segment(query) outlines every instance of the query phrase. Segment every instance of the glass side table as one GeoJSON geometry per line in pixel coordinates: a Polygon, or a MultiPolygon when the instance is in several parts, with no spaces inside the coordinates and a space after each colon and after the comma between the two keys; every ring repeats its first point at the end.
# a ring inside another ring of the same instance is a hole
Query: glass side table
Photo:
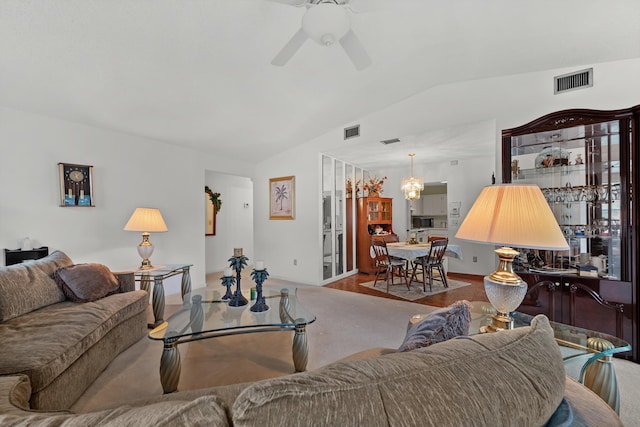
{"type": "Polygon", "coordinates": [[[134,272],[135,280],[140,282],[140,289],[144,290],[150,293],[151,283],[153,281],[152,303],[153,305],[154,323],[148,324],[149,328],[154,328],[161,324],[164,320],[165,301],[164,280],[175,275],[182,274],[181,289],[181,294],[183,301],[186,294],[191,292],[190,268],[193,264],[172,264],[170,265],[157,266],[149,269],[139,269],[134,272]]]}
{"type": "MultiPolygon", "coordinates": [[[[555,339],[559,346],[564,361],[566,373],[595,392],[615,410],[619,413],[619,392],[615,372],[611,358],[613,354],[631,350],[631,345],[621,338],[600,332],[577,327],[561,323],[549,321],[554,333],[555,339]]],[[[488,302],[472,302],[470,335],[480,333],[480,327],[488,325],[491,321],[491,315],[496,311],[488,302]]],[[[534,316],[518,312],[514,312],[515,327],[529,326],[534,316]]]]}

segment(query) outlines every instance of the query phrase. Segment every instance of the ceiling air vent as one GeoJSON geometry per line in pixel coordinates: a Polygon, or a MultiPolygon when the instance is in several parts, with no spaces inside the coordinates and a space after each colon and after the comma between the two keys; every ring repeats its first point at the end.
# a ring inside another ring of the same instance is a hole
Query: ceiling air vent
{"type": "Polygon", "coordinates": [[[394,139],[390,139],[381,141],[380,142],[385,145],[393,144],[401,141],[397,138],[392,138],[394,139]]]}
{"type": "Polygon", "coordinates": [[[354,125],[356,126],[349,127],[344,129],[344,140],[346,140],[351,138],[360,136],[360,125],[354,125]]]}
{"type": "Polygon", "coordinates": [[[562,93],[569,91],[593,86],[593,68],[592,68],[572,73],[554,77],[554,94],[562,93]]]}

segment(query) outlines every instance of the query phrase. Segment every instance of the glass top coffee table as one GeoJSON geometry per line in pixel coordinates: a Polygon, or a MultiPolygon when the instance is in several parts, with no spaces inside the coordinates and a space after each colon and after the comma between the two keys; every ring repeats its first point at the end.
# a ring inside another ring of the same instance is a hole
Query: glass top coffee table
{"type": "Polygon", "coordinates": [[[167,320],[149,332],[149,339],[164,341],[164,346],[160,367],[160,377],[164,393],[176,392],[179,381],[181,368],[180,356],[177,345],[182,343],[231,335],[257,332],[294,331],[292,350],[295,372],[301,372],[306,369],[308,354],[308,344],[306,334],[306,325],[313,323],[316,319],[314,315],[304,308],[297,298],[297,287],[276,288],[265,288],[262,291],[269,310],[255,313],[250,310],[255,301],[251,301],[246,305],[239,307],[230,307],[227,301],[220,300],[222,293],[211,288],[203,288],[195,289],[185,295],[182,307],[167,320]]]}

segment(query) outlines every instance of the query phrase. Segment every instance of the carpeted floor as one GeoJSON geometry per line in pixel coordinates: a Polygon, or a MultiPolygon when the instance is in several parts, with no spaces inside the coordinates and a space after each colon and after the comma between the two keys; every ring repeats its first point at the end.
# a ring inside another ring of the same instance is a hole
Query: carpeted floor
{"type": "MultiPolygon", "coordinates": [[[[398,348],[404,338],[408,321],[413,314],[430,312],[436,308],[405,301],[394,300],[314,286],[298,286],[298,300],[310,311],[316,315],[317,320],[308,326],[309,357],[307,369],[314,369],[363,350],[376,347],[398,348]]],[[[292,350],[292,332],[270,332],[231,336],[198,341],[178,346],[182,362],[182,368],[178,390],[185,390],[250,381],[293,373],[292,350]]],[[[116,358],[70,410],[77,412],[84,412],[133,400],[162,394],[159,371],[162,343],[143,338],[116,358]]],[[[167,297],[166,317],[179,308],[179,296],[167,297]]],[[[264,286],[278,289],[286,283],[270,279],[264,286]]]]}
{"type": "MultiPolygon", "coordinates": [[[[408,289],[405,283],[397,279],[394,283],[389,285],[389,293],[409,301],[414,301],[418,299],[463,287],[471,285],[469,283],[451,279],[447,281],[449,286],[445,288],[442,282],[438,280],[434,280],[431,292],[429,289],[429,285],[427,283],[427,292],[423,291],[423,286],[421,282],[414,281],[410,283],[410,289],[408,289]]],[[[387,293],[387,285],[385,280],[381,279],[374,285],[375,281],[372,281],[361,283],[359,285],[385,293],[387,293]]]]}
{"type": "MultiPolygon", "coordinates": [[[[317,316],[317,321],[307,327],[310,348],[308,370],[314,369],[363,350],[376,347],[398,347],[404,337],[408,320],[413,314],[433,311],[436,307],[321,287],[299,286],[298,296],[300,301],[317,316]]],[[[179,345],[182,363],[179,391],[257,380],[293,373],[291,350],[292,334],[285,332],[271,332],[222,337],[179,345]]],[[[159,378],[159,367],[163,344],[143,338],[116,358],[70,410],[77,412],[85,412],[162,394],[159,378]]],[[[640,426],[640,388],[640,365],[625,360],[614,359],[621,396],[621,419],[627,427],[640,426]]],[[[167,296],[166,316],[180,308],[180,296],[167,296]]],[[[288,283],[270,279],[264,286],[278,288],[288,283]]]]}

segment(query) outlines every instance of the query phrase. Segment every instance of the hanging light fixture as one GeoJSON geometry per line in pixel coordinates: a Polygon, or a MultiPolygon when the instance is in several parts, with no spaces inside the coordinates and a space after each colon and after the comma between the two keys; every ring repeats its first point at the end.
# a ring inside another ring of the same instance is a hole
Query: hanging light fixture
{"type": "Polygon", "coordinates": [[[424,181],[422,177],[413,177],[413,157],[416,155],[413,153],[409,154],[410,158],[410,176],[402,180],[401,189],[404,191],[406,200],[415,200],[420,198],[420,193],[424,188],[424,181]]]}

